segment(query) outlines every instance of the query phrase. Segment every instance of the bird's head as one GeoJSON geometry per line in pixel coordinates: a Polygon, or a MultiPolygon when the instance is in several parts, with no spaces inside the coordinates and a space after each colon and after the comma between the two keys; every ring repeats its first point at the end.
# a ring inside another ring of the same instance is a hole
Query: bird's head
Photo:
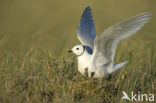
{"type": "Polygon", "coordinates": [[[85,49],[85,46],[81,45],[77,45],[75,46],[70,50],[67,52],[71,52],[78,56],[80,56],[84,53],[85,49]]]}

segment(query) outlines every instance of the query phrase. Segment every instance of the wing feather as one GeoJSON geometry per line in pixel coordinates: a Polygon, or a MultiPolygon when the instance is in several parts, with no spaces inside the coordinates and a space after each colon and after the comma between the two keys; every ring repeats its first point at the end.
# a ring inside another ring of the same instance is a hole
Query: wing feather
{"type": "Polygon", "coordinates": [[[88,6],[84,11],[81,18],[80,23],[77,29],[77,34],[78,38],[82,44],[88,46],[93,49],[94,44],[94,40],[96,36],[95,28],[94,23],[92,16],[91,8],[88,6]]]}
{"type": "Polygon", "coordinates": [[[118,44],[120,41],[121,40],[128,38],[130,36],[135,33],[139,30],[140,30],[143,25],[149,21],[152,14],[150,12],[146,12],[146,13],[141,14],[128,19],[123,21],[108,28],[101,34],[97,36],[94,42],[94,49],[92,57],[93,62],[95,62],[99,64],[98,62],[102,60],[104,65],[105,62],[106,63],[111,62],[113,63],[116,50],[116,48],[118,44]]]}

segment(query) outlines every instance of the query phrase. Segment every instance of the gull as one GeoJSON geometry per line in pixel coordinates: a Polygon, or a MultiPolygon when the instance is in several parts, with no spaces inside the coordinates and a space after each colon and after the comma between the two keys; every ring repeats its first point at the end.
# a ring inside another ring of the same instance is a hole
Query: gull
{"type": "Polygon", "coordinates": [[[128,60],[117,64],[114,63],[114,58],[116,50],[118,44],[121,40],[125,39],[134,34],[143,27],[143,25],[149,21],[152,14],[149,12],[148,12],[132,17],[105,29],[102,33],[96,36],[96,33],[94,23],[92,16],[92,12],[90,7],[88,6],[84,11],[81,17],[81,19],[77,29],[77,36],[80,41],[82,44],[74,46],[71,50],[67,51],[69,52],[73,52],[76,56],[77,54],[78,66],[78,70],[81,74],[85,75],[87,69],[87,75],[88,77],[101,78],[105,77],[113,73],[121,68],[127,64],[128,64],[128,60]]]}

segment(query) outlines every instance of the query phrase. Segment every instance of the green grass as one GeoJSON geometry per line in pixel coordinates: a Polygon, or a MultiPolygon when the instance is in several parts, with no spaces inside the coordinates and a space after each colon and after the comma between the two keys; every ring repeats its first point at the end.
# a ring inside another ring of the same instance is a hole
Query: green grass
{"type": "Polygon", "coordinates": [[[137,33],[131,37],[123,41],[119,44],[115,58],[115,62],[118,63],[123,61],[129,59],[129,64],[104,80],[94,79],[88,79],[80,74],[77,69],[77,62],[76,57],[66,52],[67,50],[72,48],[73,45],[80,44],[76,36],[76,30],[80,17],[85,7],[89,5],[93,8],[93,13],[96,26],[97,34],[102,31],[107,27],[124,19],[146,11],[151,11],[154,13],[156,9],[155,0],[145,0],[137,1],[129,0],[125,1],[119,0],[117,2],[113,0],[108,1],[104,0],[95,1],[75,0],[64,1],[60,0],[55,1],[51,0],[44,1],[42,0],[33,0],[35,1],[27,0],[16,0],[12,1],[6,0],[1,0],[0,3],[0,72],[0,103],[73,103],[126,103],[129,101],[121,101],[122,95],[122,91],[126,91],[129,95],[133,90],[136,94],[139,91],[147,94],[151,93],[156,95],[156,47],[156,32],[155,15],[153,15],[152,20],[147,24],[137,33]]]}

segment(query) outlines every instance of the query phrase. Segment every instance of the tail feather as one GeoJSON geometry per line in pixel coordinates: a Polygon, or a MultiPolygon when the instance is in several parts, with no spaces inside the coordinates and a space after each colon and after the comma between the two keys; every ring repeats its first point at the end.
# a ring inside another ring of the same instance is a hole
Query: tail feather
{"type": "Polygon", "coordinates": [[[121,63],[117,64],[116,63],[113,67],[113,72],[114,72],[119,69],[128,64],[128,60],[121,63]]]}

